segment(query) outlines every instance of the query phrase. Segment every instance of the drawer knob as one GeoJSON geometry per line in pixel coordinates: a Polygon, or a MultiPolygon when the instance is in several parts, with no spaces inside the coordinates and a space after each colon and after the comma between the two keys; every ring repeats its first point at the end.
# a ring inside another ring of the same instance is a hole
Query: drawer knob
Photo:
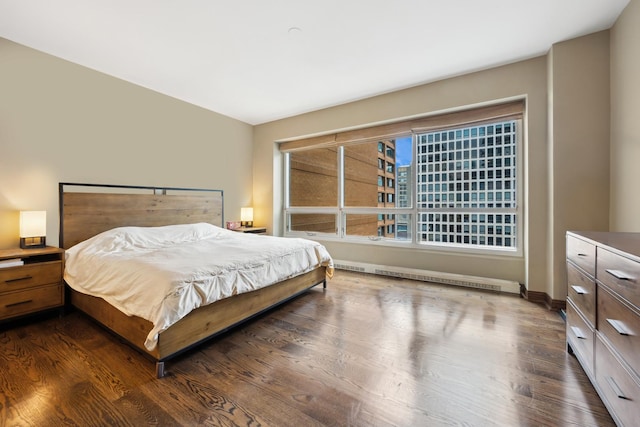
{"type": "Polygon", "coordinates": [[[572,289],[578,294],[582,295],[583,294],[587,294],[587,292],[583,287],[576,285],[571,285],[572,289]]]}
{"type": "Polygon", "coordinates": [[[624,324],[620,321],[615,319],[611,319],[607,318],[607,322],[621,335],[625,335],[626,336],[631,335],[631,334],[627,329],[624,324]]]}
{"type": "Polygon", "coordinates": [[[624,393],[621,388],[620,388],[612,377],[606,377],[607,382],[618,398],[622,399],[629,400],[624,393]]]}
{"type": "Polygon", "coordinates": [[[619,280],[631,281],[634,279],[633,277],[628,275],[624,272],[619,270],[607,269],[605,271],[614,277],[619,280]]]}

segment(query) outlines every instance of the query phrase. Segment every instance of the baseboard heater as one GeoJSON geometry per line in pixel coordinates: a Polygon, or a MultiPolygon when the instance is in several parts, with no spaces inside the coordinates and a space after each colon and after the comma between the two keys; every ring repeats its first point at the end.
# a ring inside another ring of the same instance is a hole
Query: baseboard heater
{"type": "Polygon", "coordinates": [[[379,265],[339,260],[334,260],[334,267],[338,269],[393,277],[465,287],[509,293],[520,294],[520,284],[516,281],[448,273],[417,269],[379,265]]]}

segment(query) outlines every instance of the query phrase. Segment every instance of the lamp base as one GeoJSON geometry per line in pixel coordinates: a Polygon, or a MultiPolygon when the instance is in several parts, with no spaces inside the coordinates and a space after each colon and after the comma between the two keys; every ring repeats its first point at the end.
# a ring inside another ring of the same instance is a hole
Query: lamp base
{"type": "Polygon", "coordinates": [[[29,249],[42,248],[46,247],[46,236],[42,236],[40,237],[32,237],[20,238],[20,248],[25,249],[29,249]]]}
{"type": "Polygon", "coordinates": [[[253,221],[241,221],[241,226],[244,227],[249,227],[249,228],[253,227],[253,221]]]}

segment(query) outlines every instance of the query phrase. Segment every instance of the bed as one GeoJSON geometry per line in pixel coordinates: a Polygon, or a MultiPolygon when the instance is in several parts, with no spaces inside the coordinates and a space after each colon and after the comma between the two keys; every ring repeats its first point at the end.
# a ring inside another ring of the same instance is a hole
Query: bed
{"type": "Polygon", "coordinates": [[[324,287],[333,270],[331,258],[322,245],[310,241],[244,234],[223,229],[223,192],[218,190],[65,183],[59,183],[60,230],[59,245],[66,250],[65,280],[70,304],[94,319],[156,362],[156,374],[158,378],[165,376],[166,361],[223,332],[320,284],[324,287]],[[172,283],[178,280],[187,297],[176,299],[180,303],[169,307],[162,313],[171,313],[171,319],[162,323],[147,312],[156,313],[155,307],[163,304],[153,302],[154,294],[134,294],[140,282],[149,282],[164,292],[164,279],[172,283]],[[207,291],[213,282],[226,283],[220,291],[207,291]],[[243,249],[242,255],[237,255],[222,244],[243,249]],[[200,276],[195,280],[189,270],[192,263],[200,276]],[[284,265],[297,264],[296,271],[283,271],[284,265]],[[304,255],[288,255],[299,245],[304,255]],[[92,259],[105,263],[97,267],[85,263],[92,259]],[[162,267],[162,273],[147,269],[152,264],[162,267]],[[115,263],[102,258],[97,259],[96,254],[117,259],[115,263]],[[130,275],[118,276],[121,264],[130,275]],[[232,279],[221,279],[222,272],[232,274],[232,279]],[[142,304],[119,305],[128,301],[142,301],[142,304]],[[212,266],[208,258],[215,258],[220,265],[212,266]],[[258,258],[249,259],[249,247],[258,258]],[[155,308],[144,311],[145,301],[155,308]],[[152,252],[161,258],[149,261],[152,252]],[[169,264],[177,267],[169,272],[169,264]],[[95,283],[106,278],[111,281],[95,283]],[[195,259],[195,254],[206,257],[195,259]]]}

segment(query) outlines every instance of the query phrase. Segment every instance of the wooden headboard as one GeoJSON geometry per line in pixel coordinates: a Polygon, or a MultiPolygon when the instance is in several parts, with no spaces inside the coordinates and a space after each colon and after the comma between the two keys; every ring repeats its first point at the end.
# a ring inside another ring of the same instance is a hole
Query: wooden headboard
{"type": "Polygon", "coordinates": [[[67,249],[80,242],[110,229],[123,226],[158,226],[204,222],[223,227],[224,222],[223,211],[223,190],[218,190],[183,188],[112,185],[65,183],[59,183],[59,216],[60,220],[59,237],[59,247],[67,249]]]}

